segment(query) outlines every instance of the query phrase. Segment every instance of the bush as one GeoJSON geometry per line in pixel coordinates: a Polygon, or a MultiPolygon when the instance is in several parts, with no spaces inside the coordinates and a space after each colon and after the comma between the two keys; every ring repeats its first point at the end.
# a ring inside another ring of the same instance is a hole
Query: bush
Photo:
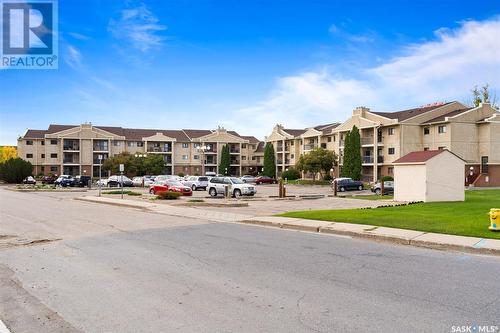
{"type": "Polygon", "coordinates": [[[169,191],[161,191],[163,192],[158,192],[157,197],[158,199],[165,200],[175,200],[182,196],[182,193],[169,191]]]}
{"type": "Polygon", "coordinates": [[[332,180],[332,176],[330,174],[326,174],[323,178],[324,181],[330,181],[332,180]]]}
{"type": "Polygon", "coordinates": [[[0,179],[8,183],[21,183],[24,179],[32,174],[33,168],[31,163],[24,160],[20,158],[12,158],[0,164],[0,179]]]}
{"type": "Polygon", "coordinates": [[[186,175],[182,172],[181,172],[179,173],[178,174],[179,177],[183,177],[186,175]]]}
{"type": "Polygon", "coordinates": [[[300,178],[301,176],[300,172],[297,170],[293,168],[289,168],[289,169],[284,171],[281,176],[284,179],[291,180],[295,180],[300,178]]]}
{"type": "Polygon", "coordinates": [[[382,176],[381,181],[385,182],[388,181],[392,181],[395,179],[391,176],[382,176]]]}

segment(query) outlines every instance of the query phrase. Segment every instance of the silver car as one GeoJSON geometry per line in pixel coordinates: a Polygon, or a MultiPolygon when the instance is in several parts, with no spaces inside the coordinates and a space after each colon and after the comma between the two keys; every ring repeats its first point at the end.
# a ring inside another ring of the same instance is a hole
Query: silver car
{"type": "Polygon", "coordinates": [[[144,177],[138,176],[137,177],[133,177],[132,181],[134,187],[148,186],[152,184],[153,184],[153,180],[150,179],[150,178],[143,176],[144,177]]]}
{"type": "Polygon", "coordinates": [[[184,185],[191,187],[192,190],[195,191],[199,189],[207,190],[206,189],[209,181],[208,177],[204,176],[190,176],[185,180],[180,182],[184,185]]]}

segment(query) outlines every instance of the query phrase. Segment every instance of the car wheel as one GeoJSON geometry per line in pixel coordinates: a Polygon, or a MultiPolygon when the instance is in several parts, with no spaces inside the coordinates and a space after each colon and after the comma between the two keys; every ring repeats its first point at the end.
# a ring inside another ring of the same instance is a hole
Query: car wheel
{"type": "Polygon", "coordinates": [[[259,185],[260,185],[260,182],[257,182],[254,184],[259,185]]]}
{"type": "Polygon", "coordinates": [[[155,190],[154,189],[150,189],[149,192],[150,194],[154,195],[155,194],[155,190]]]}
{"type": "Polygon", "coordinates": [[[377,188],[375,191],[376,196],[377,195],[380,195],[381,193],[381,189],[377,188]]]}
{"type": "Polygon", "coordinates": [[[215,188],[210,188],[209,192],[210,196],[215,197],[217,196],[217,192],[215,188]]]}
{"type": "Polygon", "coordinates": [[[341,186],[343,187],[340,187],[340,191],[343,192],[347,191],[346,190],[345,187],[341,186]]]}
{"type": "Polygon", "coordinates": [[[359,185],[361,186],[358,186],[358,190],[361,191],[363,190],[363,186],[359,185]]]}
{"type": "Polygon", "coordinates": [[[240,197],[241,195],[241,190],[237,189],[235,189],[234,192],[234,197],[240,197]]]}
{"type": "Polygon", "coordinates": [[[197,189],[196,185],[194,183],[192,186],[192,191],[196,191],[197,189]]]}

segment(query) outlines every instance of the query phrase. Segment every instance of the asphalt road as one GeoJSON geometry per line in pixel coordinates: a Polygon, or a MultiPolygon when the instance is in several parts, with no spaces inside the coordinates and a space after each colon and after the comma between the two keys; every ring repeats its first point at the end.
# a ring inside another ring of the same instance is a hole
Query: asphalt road
{"type": "Polygon", "coordinates": [[[237,224],[217,223],[155,214],[127,208],[86,203],[72,200],[68,194],[17,193],[0,189],[0,319],[14,332],[274,332],[452,332],[453,325],[500,325],[500,258],[430,250],[329,235],[308,233],[237,224]]]}

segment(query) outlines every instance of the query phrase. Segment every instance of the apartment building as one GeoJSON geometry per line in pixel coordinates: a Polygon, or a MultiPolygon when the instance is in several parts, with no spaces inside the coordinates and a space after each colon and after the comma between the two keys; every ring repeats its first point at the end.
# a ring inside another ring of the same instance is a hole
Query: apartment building
{"type": "MultiPolygon", "coordinates": [[[[18,156],[32,163],[34,167],[34,174],[66,174],[71,175],[86,174],[95,177],[99,176],[99,155],[103,160],[126,151],[132,154],[157,154],[162,156],[165,162],[164,174],[201,174],[209,171],[216,172],[223,172],[217,168],[220,161],[222,147],[226,144],[230,145],[231,161],[229,173],[237,176],[246,173],[256,173],[262,168],[263,160],[263,143],[253,136],[241,136],[236,132],[220,127],[215,130],[186,129],[182,130],[138,129],[103,126],[95,126],[91,124],[71,125],[56,125],[52,124],[45,130],[27,130],[25,134],[18,139],[18,156]]],[[[101,171],[103,176],[107,176],[107,172],[101,171]]]]}
{"type": "Polygon", "coordinates": [[[277,167],[278,174],[296,162],[298,157],[309,149],[319,146],[335,151],[339,157],[339,167],[335,168],[335,175],[339,176],[343,163],[344,138],[347,132],[355,126],[359,128],[361,137],[362,171],[363,181],[375,181],[383,175],[393,175],[392,162],[412,151],[442,149],[448,149],[465,160],[467,165],[463,175],[467,177],[467,182],[480,186],[500,186],[500,112],[487,103],[473,109],[455,101],[447,103],[438,103],[417,108],[392,112],[375,112],[365,107],[359,107],[354,110],[351,117],[341,124],[332,124],[297,130],[289,130],[280,125],[275,126],[272,133],[266,140],[273,143],[276,151],[277,167]],[[295,145],[293,153],[285,150],[295,145]],[[293,155],[294,159],[289,158],[293,155]]]}

